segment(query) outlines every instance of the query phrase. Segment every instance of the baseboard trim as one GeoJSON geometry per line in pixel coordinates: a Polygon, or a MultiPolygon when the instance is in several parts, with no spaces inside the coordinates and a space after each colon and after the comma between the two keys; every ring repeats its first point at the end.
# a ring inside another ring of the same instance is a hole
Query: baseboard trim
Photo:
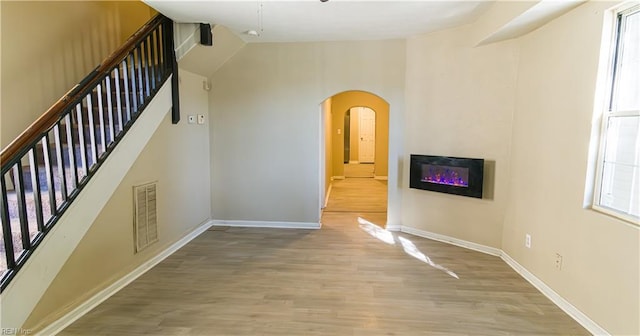
{"type": "MultiPolygon", "coordinates": [[[[573,319],[594,335],[611,336],[609,333],[559,294],[512,258],[503,250],[483,245],[448,236],[422,230],[404,226],[400,226],[400,231],[406,233],[429,239],[435,240],[499,257],[515,271],[573,319]]],[[[387,230],[394,231],[395,226],[392,228],[387,227],[387,230]]]]}
{"type": "Polygon", "coordinates": [[[374,179],[377,180],[388,180],[388,176],[374,176],[374,179]]]}
{"type": "Polygon", "coordinates": [[[406,233],[430,239],[447,243],[469,249],[488,254],[500,257],[502,254],[502,250],[492,247],[456,238],[410,227],[402,226],[400,231],[406,233]]]}
{"type": "Polygon", "coordinates": [[[385,230],[390,231],[396,232],[400,232],[402,228],[402,226],[396,225],[391,225],[387,224],[385,228],[385,230]]]}
{"type": "Polygon", "coordinates": [[[108,158],[93,176],[59,219],[58,224],[52,227],[47,236],[33,252],[31,256],[1,294],[3,307],[12,307],[8,309],[2,309],[0,315],[1,324],[5,326],[22,327],[49,287],[82,240],[84,236],[117,189],[150,140],[164,121],[171,107],[171,81],[163,83],[153,100],[151,100],[137,121],[131,125],[130,131],[125,134],[108,158]]]}
{"type": "Polygon", "coordinates": [[[111,285],[96,294],[62,317],[35,334],[38,335],[55,335],[116,293],[152,268],[205,231],[212,226],[213,221],[208,220],[197,227],[182,238],[174,243],[154,257],[141,265],[128,274],[118,280],[111,285]]]}
{"type": "Polygon", "coordinates": [[[334,176],[333,175],[332,180],[344,180],[345,178],[345,176],[334,176]]]}
{"type": "Polygon", "coordinates": [[[275,228],[298,229],[321,229],[321,223],[317,222],[290,222],[268,221],[254,221],[232,220],[212,220],[213,226],[222,226],[241,227],[264,228],[275,228]]]}
{"type": "MultiPolygon", "coordinates": [[[[319,229],[322,224],[310,222],[283,222],[259,221],[212,220],[203,223],[185,236],[151,259],[147,261],[128,274],[95,295],[62,317],[41,330],[35,335],[55,335],[139,277],[212,226],[258,227],[273,228],[319,229]]],[[[594,335],[600,335],[609,336],[609,333],[577,308],[503,251],[499,249],[444,235],[404,226],[387,226],[387,231],[399,231],[421,237],[454,245],[499,257],[526,280],[587,330],[594,335]]]]}
{"type": "Polygon", "coordinates": [[[577,322],[594,335],[610,335],[607,331],[569,302],[520,264],[503,251],[501,257],[502,260],[506,263],[526,280],[530,283],[555,304],[577,322]]]}
{"type": "Polygon", "coordinates": [[[329,184],[329,187],[326,193],[326,195],[322,209],[326,208],[329,200],[330,194],[332,190],[332,184],[329,184]]]}

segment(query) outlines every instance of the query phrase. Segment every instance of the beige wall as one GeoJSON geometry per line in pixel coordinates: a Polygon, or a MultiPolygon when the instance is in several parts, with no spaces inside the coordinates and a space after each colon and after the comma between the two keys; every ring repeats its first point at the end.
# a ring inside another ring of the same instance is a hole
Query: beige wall
{"type": "MultiPolygon", "coordinates": [[[[200,44],[199,28],[194,28],[190,31],[198,35],[192,38],[196,44],[180,61],[180,66],[186,70],[202,75],[206,77],[211,77],[217,70],[243,47],[246,43],[227,28],[221,25],[215,25],[212,32],[214,46],[204,46],[200,44]]],[[[185,33],[189,33],[188,29],[185,33]]],[[[188,42],[185,47],[189,45],[188,42]]],[[[184,35],[182,38],[186,38],[184,35]]]]}
{"type": "MultiPolygon", "coordinates": [[[[237,220],[318,222],[321,122],[318,106],[329,97],[351,89],[372,92],[389,102],[389,224],[402,225],[503,249],[510,256],[612,334],[639,334],[640,234],[638,228],[583,207],[602,19],[607,3],[590,2],[517,40],[474,47],[487,32],[471,25],[420,36],[406,40],[353,42],[247,44],[212,75],[212,91],[208,94],[211,133],[183,124],[175,126],[164,124],[74,254],[30,318],[30,326],[55,315],[58,308],[85,298],[150,257],[151,253],[133,256],[130,219],[131,185],[158,178],[162,190],[178,190],[186,194],[171,201],[193,200],[193,189],[206,204],[179,203],[178,215],[166,214],[184,226],[162,226],[168,243],[211,214],[216,219],[237,220]],[[486,158],[495,163],[491,197],[482,200],[408,189],[409,155],[415,153],[486,158]],[[79,295],[65,285],[63,279],[73,279],[85,267],[94,271],[95,259],[82,257],[112,251],[111,246],[119,246],[114,263],[108,262],[103,273],[88,276],[88,284],[77,283],[79,295]],[[167,135],[176,141],[170,150],[190,165],[167,161],[168,168],[154,163],[163,161],[167,135]],[[553,265],[556,252],[563,255],[563,270],[557,271],[553,265]],[[532,248],[526,249],[523,245],[525,233],[532,234],[532,248]],[[559,165],[574,174],[554,175],[559,165]]],[[[339,137],[328,132],[333,153],[325,152],[328,157],[342,156],[342,148],[335,150],[339,137]]],[[[192,75],[192,91],[201,90],[201,78],[192,75]]],[[[344,124],[333,114],[331,130],[344,124]]],[[[1,9],[4,28],[5,2],[1,9]]]]}
{"type": "Polygon", "coordinates": [[[406,101],[407,107],[405,130],[405,176],[403,192],[402,222],[405,226],[449,236],[493,247],[500,248],[502,243],[502,228],[508,196],[507,184],[509,176],[512,117],[515,101],[515,86],[517,74],[518,54],[517,45],[512,41],[479,47],[475,47],[475,26],[469,25],[412,38],[407,41],[406,101]],[[478,199],[408,188],[409,154],[419,154],[479,158],[495,162],[494,184],[487,187],[493,190],[493,197],[478,199]]]}
{"type": "MultiPolygon", "coordinates": [[[[200,125],[183,122],[173,126],[169,113],[118,188],[46,292],[25,324],[25,328],[43,327],[58,318],[154,256],[193,229],[210,218],[210,196],[208,124],[200,125]],[[158,228],[160,241],[137,254],[134,254],[133,225],[133,186],[152,181],[158,181],[158,228]]],[[[180,100],[183,115],[204,114],[208,119],[208,103],[207,92],[202,89],[202,77],[182,70],[180,74],[181,82],[180,100]]]]}
{"type": "MultiPolygon", "coordinates": [[[[390,105],[382,98],[372,93],[361,91],[348,91],[342,92],[332,97],[333,131],[334,138],[333,147],[333,176],[344,176],[344,120],[345,114],[350,108],[360,106],[371,107],[376,113],[375,164],[375,176],[388,176],[389,138],[389,112],[390,105]],[[341,133],[338,137],[338,129],[342,129],[341,133]]],[[[351,140],[359,138],[357,134],[351,134],[351,140]]],[[[351,143],[351,151],[358,147],[351,143]]],[[[351,119],[355,118],[352,114],[351,119]]]]}
{"type": "Polygon", "coordinates": [[[410,189],[405,179],[403,187],[402,225],[503,249],[510,256],[595,322],[614,335],[640,335],[640,231],[637,227],[583,207],[588,181],[589,152],[604,10],[613,4],[602,2],[590,2],[575,9],[535,31],[516,40],[474,47],[486,31],[471,25],[417,37],[407,40],[405,155],[415,153],[486,158],[496,163],[493,179],[493,197],[479,200],[410,189]],[[555,268],[556,252],[564,257],[561,271],[555,268]],[[532,248],[524,248],[525,234],[532,234],[532,248]]]}
{"type": "MultiPolygon", "coordinates": [[[[318,223],[319,217],[320,133],[321,127],[320,104],[329,97],[348,90],[361,90],[376,94],[390,103],[389,142],[389,177],[389,221],[399,224],[399,192],[397,181],[402,142],[401,128],[404,105],[404,82],[405,42],[401,40],[384,41],[248,44],[213,75],[210,96],[211,113],[212,197],[213,218],[223,220],[244,220],[318,223]]],[[[334,133],[334,156],[337,138],[334,133]]]]}
{"type": "Polygon", "coordinates": [[[1,1],[2,49],[2,63],[0,121],[0,148],[6,146],[39,116],[93,69],[144,23],[149,20],[151,11],[144,3],[137,1],[1,1]]]}
{"type": "Polygon", "coordinates": [[[503,248],[508,254],[613,335],[640,335],[640,229],[624,222],[583,207],[587,166],[591,163],[588,156],[593,114],[595,93],[604,12],[613,3],[591,2],[583,5],[519,40],[521,53],[518,76],[516,110],[513,129],[512,156],[512,176],[510,180],[510,201],[504,227],[503,248]],[[561,271],[555,268],[555,253],[563,255],[563,263],[561,271]],[[524,248],[524,238],[527,233],[532,235],[532,248],[524,248]]]}
{"type": "MultiPolygon", "coordinates": [[[[3,29],[2,28],[2,14],[3,12],[2,7],[2,3],[0,3],[0,151],[4,146],[3,133],[1,124],[3,123],[2,111],[3,101],[3,97],[2,99],[3,93],[2,80],[3,76],[2,72],[3,64],[2,58],[3,50],[3,45],[1,42],[3,29]]],[[[13,187],[11,183],[8,183],[8,188],[12,189],[13,187]]]]}

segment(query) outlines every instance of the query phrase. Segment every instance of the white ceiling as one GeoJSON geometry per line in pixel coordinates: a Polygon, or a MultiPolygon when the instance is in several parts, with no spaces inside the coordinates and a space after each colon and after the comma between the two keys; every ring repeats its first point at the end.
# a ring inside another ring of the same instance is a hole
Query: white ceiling
{"type": "Polygon", "coordinates": [[[147,4],[178,22],[197,22],[224,25],[246,42],[283,42],[365,40],[404,38],[414,35],[434,31],[472,22],[491,6],[491,1],[367,1],[331,0],[324,2],[316,0],[281,1],[190,1],[144,0],[147,4]],[[250,30],[260,32],[260,36],[250,36],[245,33],[250,30]]]}

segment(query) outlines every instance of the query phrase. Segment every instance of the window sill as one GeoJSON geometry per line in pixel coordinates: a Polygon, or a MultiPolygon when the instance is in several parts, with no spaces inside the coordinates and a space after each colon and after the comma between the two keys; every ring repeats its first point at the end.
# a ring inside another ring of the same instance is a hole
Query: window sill
{"type": "Polygon", "coordinates": [[[593,210],[615,218],[623,221],[635,227],[640,227],[640,218],[624,214],[608,208],[597,205],[592,205],[591,208],[593,210]]]}

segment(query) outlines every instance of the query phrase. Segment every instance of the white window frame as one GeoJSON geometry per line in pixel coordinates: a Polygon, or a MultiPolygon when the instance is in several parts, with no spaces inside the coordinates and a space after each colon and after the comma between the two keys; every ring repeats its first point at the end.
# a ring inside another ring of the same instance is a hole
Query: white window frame
{"type": "Polygon", "coordinates": [[[640,110],[622,111],[613,110],[612,107],[614,98],[616,93],[615,88],[616,81],[615,72],[619,66],[618,61],[617,54],[619,46],[621,25],[620,21],[620,17],[640,10],[640,3],[635,2],[626,4],[613,11],[613,24],[610,45],[603,45],[604,48],[608,48],[608,67],[603,101],[604,103],[601,109],[601,121],[594,189],[592,203],[592,209],[623,220],[635,225],[640,225],[640,218],[605,206],[600,205],[602,188],[606,141],[609,122],[610,118],[614,117],[631,116],[640,116],[640,110]]]}

